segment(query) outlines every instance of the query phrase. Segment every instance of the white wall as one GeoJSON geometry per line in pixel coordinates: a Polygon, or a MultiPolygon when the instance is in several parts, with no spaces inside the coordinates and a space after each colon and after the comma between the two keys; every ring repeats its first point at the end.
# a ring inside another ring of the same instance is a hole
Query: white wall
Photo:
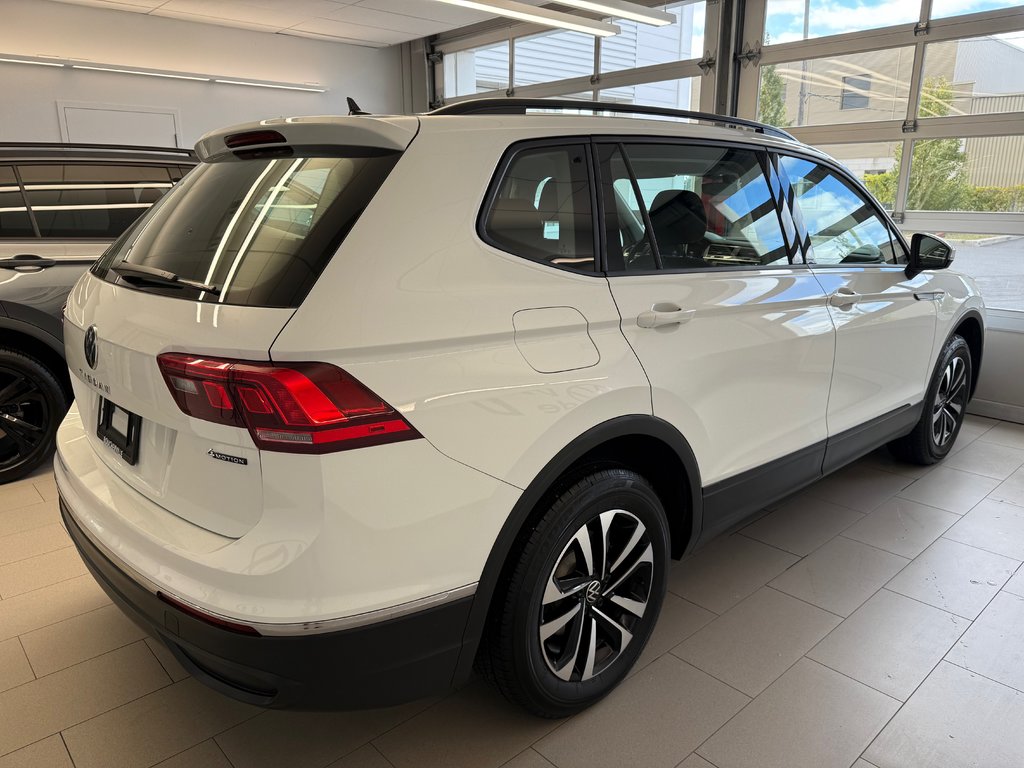
{"type": "Polygon", "coordinates": [[[403,103],[400,46],[376,49],[288,36],[40,0],[0,0],[0,55],[53,56],[119,65],[192,72],[239,78],[299,83],[316,82],[329,91],[323,94],[277,90],[59,68],[0,63],[0,141],[61,141],[56,102],[68,101],[166,108],[179,112],[179,146],[191,146],[206,130],[265,117],[346,113],[345,96],[353,96],[364,110],[382,113],[400,113],[403,103]]]}

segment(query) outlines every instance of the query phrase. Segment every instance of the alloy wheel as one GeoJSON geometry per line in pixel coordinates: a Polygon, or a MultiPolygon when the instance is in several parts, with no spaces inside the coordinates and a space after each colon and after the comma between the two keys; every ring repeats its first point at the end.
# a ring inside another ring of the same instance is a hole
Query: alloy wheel
{"type": "Polygon", "coordinates": [[[654,550],[648,530],[636,516],[622,509],[613,509],[593,517],[577,530],[561,552],[545,582],[538,633],[542,655],[550,671],[564,682],[582,682],[597,676],[614,664],[632,640],[635,629],[643,617],[651,597],[654,566],[654,550]]]}
{"type": "Polygon", "coordinates": [[[942,375],[937,392],[932,417],[932,436],[937,447],[943,447],[951,440],[962,417],[966,402],[966,367],[961,357],[952,357],[942,375]]]}
{"type": "Polygon", "coordinates": [[[38,383],[17,368],[0,366],[0,470],[11,469],[32,457],[46,440],[49,409],[45,395],[38,383]]]}

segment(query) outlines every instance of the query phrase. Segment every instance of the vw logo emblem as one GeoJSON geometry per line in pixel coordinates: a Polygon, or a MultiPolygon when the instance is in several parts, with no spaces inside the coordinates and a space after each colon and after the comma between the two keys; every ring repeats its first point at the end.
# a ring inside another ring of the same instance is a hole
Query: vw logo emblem
{"type": "Polygon", "coordinates": [[[597,580],[594,580],[587,585],[585,593],[586,602],[592,605],[597,602],[601,595],[601,582],[597,580]]]}
{"type": "Polygon", "coordinates": [[[84,340],[84,352],[86,361],[91,369],[95,369],[97,365],[97,339],[96,326],[92,325],[86,332],[84,340]]]}

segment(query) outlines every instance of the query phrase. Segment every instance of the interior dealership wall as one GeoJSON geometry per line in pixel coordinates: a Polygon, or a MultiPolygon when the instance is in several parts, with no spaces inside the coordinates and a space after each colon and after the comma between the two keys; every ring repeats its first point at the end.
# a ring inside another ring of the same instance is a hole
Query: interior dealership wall
{"type": "Polygon", "coordinates": [[[49,56],[123,66],[203,73],[226,77],[296,83],[316,82],[329,91],[323,94],[30,65],[0,64],[0,141],[61,141],[57,102],[66,101],[171,109],[178,112],[179,146],[191,146],[205,131],[236,123],[273,116],[345,113],[345,96],[353,96],[365,110],[386,113],[403,112],[403,80],[399,46],[377,49],[310,39],[39,0],[0,0],[0,55],[49,56]]]}

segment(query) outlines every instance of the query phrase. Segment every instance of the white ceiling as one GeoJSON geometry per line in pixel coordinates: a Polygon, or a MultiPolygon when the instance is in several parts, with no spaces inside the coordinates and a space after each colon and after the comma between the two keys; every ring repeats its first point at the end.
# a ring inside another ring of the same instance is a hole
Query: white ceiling
{"type": "MultiPolygon", "coordinates": [[[[486,14],[431,0],[57,0],[67,3],[167,17],[196,22],[353,44],[380,47],[419,38],[493,18],[486,14]]],[[[539,0],[523,0],[536,5],[539,0]]]]}

